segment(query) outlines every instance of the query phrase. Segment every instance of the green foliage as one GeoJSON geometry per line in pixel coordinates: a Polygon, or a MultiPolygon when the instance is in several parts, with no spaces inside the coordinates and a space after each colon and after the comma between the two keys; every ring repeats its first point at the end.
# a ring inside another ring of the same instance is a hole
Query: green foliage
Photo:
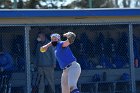
{"type": "Polygon", "coordinates": [[[7,9],[16,8],[16,7],[20,9],[75,9],[92,8],[118,8],[122,7],[120,8],[126,7],[131,8],[132,6],[135,7],[140,7],[140,0],[26,0],[28,1],[22,0],[18,0],[17,4],[16,4],[10,0],[0,0],[0,8],[3,9],[7,9]],[[43,5],[42,3],[43,1],[43,5]]]}

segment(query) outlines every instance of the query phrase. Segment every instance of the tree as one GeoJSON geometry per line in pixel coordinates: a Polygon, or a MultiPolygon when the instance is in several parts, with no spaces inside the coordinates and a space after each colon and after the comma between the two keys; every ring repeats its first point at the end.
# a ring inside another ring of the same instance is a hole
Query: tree
{"type": "Polygon", "coordinates": [[[123,0],[122,4],[123,2],[123,7],[130,7],[131,1],[132,0],[123,0]]]}
{"type": "Polygon", "coordinates": [[[136,0],[135,5],[135,7],[140,7],[140,0],[136,0]]]}
{"type": "Polygon", "coordinates": [[[114,7],[113,1],[111,0],[93,0],[93,8],[110,8],[114,7]]]}
{"type": "MultiPolygon", "coordinates": [[[[46,9],[50,8],[48,9],[59,9],[57,8],[66,9],[75,9],[79,8],[77,9],[90,8],[127,8],[125,7],[131,8],[132,6],[133,3],[133,7],[140,7],[140,0],[74,0],[74,1],[72,0],[70,3],[70,0],[69,1],[68,3],[67,0],[51,0],[49,1],[52,3],[48,3],[46,2],[50,0],[29,0],[25,1],[27,2],[24,1],[23,3],[23,0],[19,0],[18,5],[17,3],[17,8],[22,9],[24,8],[29,9],[35,9],[37,8],[46,9]],[[47,4],[45,6],[44,4],[42,5],[40,4],[43,4],[39,2],[43,2],[47,4]],[[60,5],[61,3],[61,7],[60,5]]],[[[4,8],[9,9],[14,8],[13,6],[15,5],[14,2],[12,4],[11,0],[0,0],[0,8],[4,8]]]]}
{"type": "Polygon", "coordinates": [[[118,0],[116,0],[114,1],[114,5],[117,9],[119,7],[118,2],[118,0]]]}
{"type": "Polygon", "coordinates": [[[5,9],[12,9],[12,4],[11,0],[4,0],[6,1],[2,0],[0,3],[0,5],[1,3],[0,8],[5,9]]]}
{"type": "Polygon", "coordinates": [[[22,0],[19,0],[18,5],[17,3],[17,8],[20,9],[24,8],[24,4],[22,0]]]}
{"type": "Polygon", "coordinates": [[[39,0],[30,0],[28,6],[27,4],[27,8],[32,9],[40,8],[41,7],[41,3],[40,5],[39,0]]]}

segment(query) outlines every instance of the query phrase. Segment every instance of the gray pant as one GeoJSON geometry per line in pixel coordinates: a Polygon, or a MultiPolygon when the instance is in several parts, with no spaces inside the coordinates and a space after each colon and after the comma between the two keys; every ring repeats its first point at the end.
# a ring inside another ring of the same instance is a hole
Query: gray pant
{"type": "Polygon", "coordinates": [[[55,93],[55,89],[54,76],[54,68],[52,67],[38,67],[38,77],[41,77],[37,79],[39,79],[38,82],[39,80],[39,84],[38,93],[44,93],[45,91],[45,81],[47,80],[49,87],[49,91],[46,93],[55,93]]]}
{"type": "Polygon", "coordinates": [[[61,79],[61,83],[62,93],[70,93],[71,90],[72,92],[72,90],[77,88],[77,83],[81,73],[81,68],[79,64],[80,63],[74,62],[72,62],[72,65],[68,68],[64,70],[63,71],[61,79]]]}

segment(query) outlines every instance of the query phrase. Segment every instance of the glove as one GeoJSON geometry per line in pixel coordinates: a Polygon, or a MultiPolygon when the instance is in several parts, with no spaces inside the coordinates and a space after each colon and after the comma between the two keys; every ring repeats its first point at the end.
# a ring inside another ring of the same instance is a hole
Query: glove
{"type": "Polygon", "coordinates": [[[67,38],[69,41],[71,45],[74,41],[76,37],[75,33],[71,32],[68,32],[67,34],[66,32],[67,38]]]}

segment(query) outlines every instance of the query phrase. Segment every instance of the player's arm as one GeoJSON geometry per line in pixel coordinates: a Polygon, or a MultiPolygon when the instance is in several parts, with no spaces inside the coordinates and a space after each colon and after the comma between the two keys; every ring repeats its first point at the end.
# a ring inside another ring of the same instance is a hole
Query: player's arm
{"type": "Polygon", "coordinates": [[[42,52],[46,52],[49,47],[53,45],[52,44],[50,41],[49,43],[41,47],[40,50],[42,52]]]}
{"type": "Polygon", "coordinates": [[[67,37],[67,40],[63,42],[63,43],[62,47],[66,47],[73,43],[76,37],[76,36],[73,32],[69,32],[62,35],[65,37],[67,37]]]}

